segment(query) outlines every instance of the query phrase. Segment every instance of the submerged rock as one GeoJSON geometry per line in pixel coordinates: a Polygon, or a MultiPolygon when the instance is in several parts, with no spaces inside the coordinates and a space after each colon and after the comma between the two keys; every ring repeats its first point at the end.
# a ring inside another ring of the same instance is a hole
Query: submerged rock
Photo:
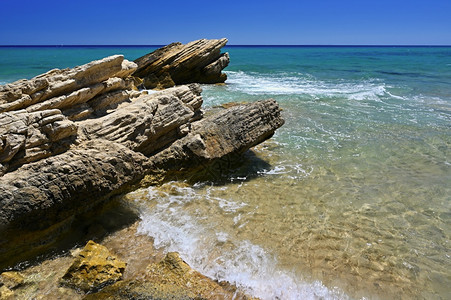
{"type": "Polygon", "coordinates": [[[108,249],[105,247],[90,240],[77,256],[75,260],[61,280],[62,284],[85,292],[89,292],[98,290],[117,281],[122,279],[126,264],[110,253],[108,249]]]}
{"type": "Polygon", "coordinates": [[[105,288],[100,292],[88,295],[84,299],[88,300],[101,299],[253,299],[241,293],[228,290],[216,282],[194,270],[185,262],[181,258],[177,252],[171,252],[166,255],[164,259],[158,263],[150,264],[147,268],[143,279],[137,280],[127,280],[118,282],[105,288]]]}
{"type": "Polygon", "coordinates": [[[143,79],[143,85],[149,89],[162,89],[182,84],[193,83],[223,83],[228,78],[222,71],[229,63],[229,57],[228,53],[221,54],[220,49],[225,46],[228,40],[224,38],[211,40],[203,39],[194,41],[184,45],[180,43],[173,43],[137,59],[134,61],[138,66],[137,70],[132,75],[143,79]]]}

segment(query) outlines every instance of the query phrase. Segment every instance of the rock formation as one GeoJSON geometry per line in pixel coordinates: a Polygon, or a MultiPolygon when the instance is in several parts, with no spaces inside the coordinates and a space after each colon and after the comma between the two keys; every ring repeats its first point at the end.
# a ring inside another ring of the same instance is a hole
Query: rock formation
{"type": "Polygon", "coordinates": [[[228,53],[221,54],[220,49],[226,45],[227,39],[223,38],[218,40],[211,40],[203,39],[191,42],[185,45],[178,43],[173,43],[137,59],[134,61],[138,66],[137,70],[132,75],[143,79],[143,85],[149,89],[162,89],[182,84],[193,83],[223,83],[228,78],[222,71],[229,63],[229,57],[228,53]]]}
{"type": "Polygon", "coordinates": [[[194,270],[185,262],[181,259],[178,253],[171,252],[166,255],[164,259],[158,263],[153,263],[148,266],[144,275],[144,280],[128,280],[120,281],[112,285],[105,288],[100,292],[88,295],[83,299],[183,299],[256,299],[239,292],[227,290],[227,288],[194,270]]]}
{"type": "Polygon", "coordinates": [[[61,283],[66,286],[86,292],[91,292],[96,291],[121,279],[125,270],[126,264],[110,253],[110,251],[105,247],[90,240],[76,257],[74,261],[62,278],[61,283]]]}
{"type": "MultiPolygon", "coordinates": [[[[116,55],[71,69],[53,70],[29,80],[23,80],[0,87],[0,269],[26,256],[28,251],[48,248],[70,223],[74,216],[83,212],[140,182],[146,175],[162,171],[204,167],[216,159],[233,154],[239,154],[270,137],[283,123],[277,103],[272,99],[233,107],[218,114],[203,119],[201,89],[198,84],[179,86],[150,94],[134,90],[134,79],[129,75],[138,69],[135,63],[124,60],[122,56],[116,55]]],[[[191,71],[195,80],[206,70],[214,69],[225,56],[218,53],[227,40],[216,41],[201,40],[184,46],[174,58],[158,64],[177,80],[188,80],[184,74],[191,71]]]]}
{"type": "Polygon", "coordinates": [[[42,111],[48,109],[58,109],[71,120],[76,120],[87,117],[94,112],[124,101],[136,94],[132,92],[133,80],[129,75],[133,73],[137,67],[135,63],[125,60],[122,55],[115,55],[103,59],[94,61],[84,65],[65,70],[54,69],[48,72],[28,80],[23,79],[0,87],[0,113],[17,110],[24,109],[28,112],[42,111]]]}

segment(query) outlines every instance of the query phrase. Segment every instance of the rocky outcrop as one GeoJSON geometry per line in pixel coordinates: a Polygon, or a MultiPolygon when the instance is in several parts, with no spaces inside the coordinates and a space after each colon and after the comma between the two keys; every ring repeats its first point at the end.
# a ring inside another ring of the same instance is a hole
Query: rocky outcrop
{"type": "Polygon", "coordinates": [[[199,85],[193,84],[188,86],[181,86],[150,95],[143,95],[127,106],[123,109],[118,109],[110,114],[98,119],[87,120],[79,123],[80,129],[80,140],[102,139],[117,142],[125,145],[131,149],[149,155],[164,147],[168,144],[187,134],[190,124],[201,116],[200,108],[202,104],[201,90],[199,85]]]}
{"type": "Polygon", "coordinates": [[[139,181],[144,175],[149,166],[148,158],[143,155],[117,143],[96,140],[86,142],[62,154],[25,165],[13,172],[8,173],[1,177],[0,186],[0,258],[0,268],[6,260],[24,255],[29,251],[45,247],[50,243],[55,242],[51,239],[63,229],[65,225],[64,220],[70,221],[77,214],[85,211],[116,193],[128,184],[139,181]]]}
{"type": "Polygon", "coordinates": [[[226,45],[227,39],[223,38],[218,40],[214,39],[211,40],[203,39],[191,42],[185,45],[178,43],[173,43],[137,59],[134,62],[139,66],[133,75],[142,79],[145,87],[149,89],[162,89],[182,84],[193,83],[223,83],[228,78],[222,71],[229,63],[229,57],[228,53],[221,54],[221,48],[226,45]]]}
{"type": "MultiPolygon", "coordinates": [[[[18,260],[26,256],[30,249],[47,249],[71,222],[75,215],[80,214],[138,183],[146,176],[161,172],[204,168],[221,157],[239,154],[270,137],[283,123],[277,103],[273,99],[233,107],[204,119],[201,109],[202,101],[200,85],[196,84],[175,87],[150,94],[132,90],[134,81],[129,75],[137,69],[136,63],[125,61],[122,56],[111,56],[73,69],[53,70],[29,80],[22,80],[0,88],[0,198],[0,268],[6,267],[11,258],[18,260]]],[[[218,53],[227,40],[211,41],[202,40],[193,44],[178,54],[174,68],[197,74],[191,67],[197,68],[204,63],[212,68],[221,55],[218,53]],[[193,53],[204,53],[198,59],[193,53]]],[[[184,78],[179,74],[173,78],[184,78]]]]}
{"type": "Polygon", "coordinates": [[[284,124],[284,120],[281,118],[279,106],[274,100],[270,99],[233,107],[192,124],[192,128],[189,134],[173,143],[172,145],[152,157],[152,163],[153,169],[163,169],[168,171],[186,168],[192,169],[197,168],[207,168],[210,163],[220,158],[230,155],[238,155],[269,138],[274,134],[275,130],[284,124]]]}
{"type": "Polygon", "coordinates": [[[86,292],[96,291],[121,279],[125,270],[126,264],[120,260],[115,256],[105,247],[90,240],[76,257],[74,261],[60,281],[62,284],[69,287],[86,292]]]}
{"type": "Polygon", "coordinates": [[[51,109],[58,109],[71,120],[76,120],[85,118],[97,111],[104,110],[109,106],[125,101],[136,94],[133,90],[133,79],[128,76],[138,68],[135,63],[125,60],[122,55],[116,55],[94,61],[87,64],[70,69],[54,69],[29,80],[20,80],[0,87],[0,113],[17,110],[24,109],[28,112],[33,112],[51,109]],[[104,105],[105,99],[108,99],[108,105],[104,105]]]}
{"type": "Polygon", "coordinates": [[[68,149],[77,132],[77,125],[73,122],[69,120],[56,109],[33,112],[28,112],[25,110],[13,111],[6,113],[0,113],[0,176],[9,170],[14,169],[26,163],[29,163],[47,157],[61,153],[68,149]]]}

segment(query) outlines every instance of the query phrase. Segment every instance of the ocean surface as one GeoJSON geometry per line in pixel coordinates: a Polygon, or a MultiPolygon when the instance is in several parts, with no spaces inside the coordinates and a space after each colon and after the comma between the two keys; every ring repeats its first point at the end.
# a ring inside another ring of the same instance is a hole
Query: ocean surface
{"type": "MultiPolygon", "coordinates": [[[[285,125],[277,131],[273,138],[234,161],[224,161],[232,167],[216,177],[193,183],[175,182],[136,191],[136,203],[142,208],[138,233],[153,236],[157,248],[179,252],[192,267],[217,280],[227,280],[264,299],[448,299],[451,294],[451,156],[451,47],[269,47],[225,47],[232,61],[225,71],[229,77],[225,85],[203,85],[204,106],[207,111],[227,102],[251,102],[268,98],[275,98],[282,108],[285,125]]],[[[132,61],[157,47],[0,47],[0,85],[22,78],[30,78],[53,68],[72,67],[113,54],[123,54],[132,61]]]]}

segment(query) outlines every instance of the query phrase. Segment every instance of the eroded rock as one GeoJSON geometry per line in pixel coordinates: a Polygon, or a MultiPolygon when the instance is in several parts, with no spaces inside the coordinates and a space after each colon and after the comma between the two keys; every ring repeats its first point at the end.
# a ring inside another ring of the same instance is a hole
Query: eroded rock
{"type": "Polygon", "coordinates": [[[75,148],[59,155],[46,158],[36,162],[24,165],[17,170],[6,174],[1,178],[0,185],[0,269],[10,262],[25,258],[28,252],[49,248],[57,236],[63,234],[67,224],[76,215],[87,211],[94,206],[109,198],[142,179],[149,167],[149,162],[147,157],[122,145],[104,140],[95,140],[80,144],[75,148]]]}
{"type": "Polygon", "coordinates": [[[90,106],[90,102],[96,103],[95,99],[105,94],[120,90],[131,92],[134,86],[133,81],[129,76],[136,70],[137,66],[135,63],[125,60],[122,55],[114,55],[98,60],[70,69],[54,69],[48,72],[28,80],[23,79],[0,87],[0,113],[3,112],[25,109],[29,112],[40,111],[50,109],[58,109],[62,110],[64,114],[72,119],[77,119],[81,115],[70,115],[71,110],[74,106],[86,104],[90,106]]]}
{"type": "Polygon", "coordinates": [[[216,282],[194,270],[175,252],[171,252],[166,255],[164,259],[158,263],[150,264],[147,268],[143,279],[137,280],[127,280],[118,282],[105,288],[100,292],[88,295],[84,299],[88,300],[95,299],[253,299],[242,293],[228,290],[216,282]]]}
{"type": "Polygon", "coordinates": [[[108,249],[105,247],[90,240],[87,244],[77,256],[61,280],[61,284],[86,292],[90,292],[98,290],[117,281],[122,279],[123,274],[125,270],[126,264],[110,253],[108,249]]]}
{"type": "Polygon", "coordinates": [[[230,155],[239,155],[250,148],[262,142],[271,137],[278,128],[285,123],[281,116],[281,111],[276,101],[271,99],[235,106],[192,124],[191,130],[189,134],[173,143],[171,146],[158,153],[152,157],[153,169],[161,169],[169,171],[176,171],[184,169],[191,169],[208,168],[208,165],[218,159],[230,155]]]}
{"type": "Polygon", "coordinates": [[[228,53],[221,54],[221,48],[226,45],[228,39],[213,39],[211,40],[203,39],[191,42],[185,45],[178,43],[173,43],[137,59],[134,62],[139,66],[133,75],[143,79],[143,85],[149,89],[162,89],[182,84],[193,83],[223,83],[228,77],[221,71],[229,64],[229,57],[228,53]]]}
{"type": "Polygon", "coordinates": [[[9,169],[14,169],[26,163],[29,163],[47,157],[61,153],[68,149],[77,132],[77,126],[73,122],[69,120],[57,109],[53,109],[29,113],[25,110],[14,111],[6,113],[0,113],[0,162],[4,167],[4,171],[0,170],[0,176],[9,169]]]}
{"type": "Polygon", "coordinates": [[[193,84],[188,86],[182,86],[149,95],[143,95],[122,109],[119,109],[101,118],[88,120],[79,123],[81,136],[81,140],[104,139],[123,144],[133,150],[149,155],[153,153],[186,134],[183,130],[200,112],[200,108],[202,104],[201,90],[198,84],[193,84]]]}
{"type": "Polygon", "coordinates": [[[133,72],[137,75],[145,73],[143,83],[156,79],[159,87],[188,82],[217,82],[226,80],[221,71],[228,63],[228,56],[219,52],[228,40],[199,40],[186,45],[172,44],[137,60],[137,64],[124,60],[121,55],[112,56],[71,69],[53,70],[29,80],[22,80],[0,87],[0,269],[27,257],[33,251],[45,251],[64,233],[74,216],[85,213],[95,206],[126,190],[148,175],[153,176],[162,172],[204,168],[216,160],[229,155],[239,155],[251,147],[269,138],[283,123],[277,103],[273,99],[233,107],[220,113],[204,119],[201,109],[202,101],[200,85],[196,84],[175,87],[149,95],[133,90],[138,79],[130,77],[133,72]]]}

